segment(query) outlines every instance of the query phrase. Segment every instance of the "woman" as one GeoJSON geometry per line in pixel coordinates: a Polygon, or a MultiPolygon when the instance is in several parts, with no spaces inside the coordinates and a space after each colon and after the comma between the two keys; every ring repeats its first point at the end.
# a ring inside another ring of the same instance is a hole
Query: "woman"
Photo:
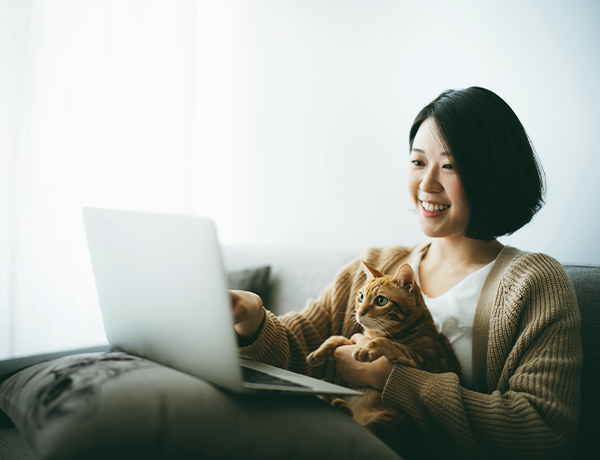
{"type": "Polygon", "coordinates": [[[352,350],[365,340],[352,317],[355,293],[365,280],[358,259],[339,271],[333,284],[315,301],[309,301],[303,311],[278,318],[265,310],[259,297],[242,292],[231,292],[236,329],[241,341],[240,355],[340,383],[383,390],[382,401],[410,415],[426,445],[438,456],[460,458],[568,458],[574,449],[579,407],[579,384],[582,356],[579,332],[580,318],[572,285],[559,262],[545,255],[528,253],[503,245],[495,238],[512,233],[528,223],[543,204],[543,174],[526,132],[511,108],[496,93],[476,87],[443,93],[417,115],[410,132],[410,163],[408,185],[422,231],[432,242],[409,248],[399,246],[371,249],[361,256],[371,265],[391,275],[401,263],[411,263],[438,328],[449,337],[462,367],[462,381],[455,373],[433,374],[401,365],[393,365],[383,357],[372,363],[360,363],[351,357],[352,350]],[[312,370],[306,364],[306,356],[334,333],[351,337],[355,344],[338,348],[332,361],[312,370]]]}

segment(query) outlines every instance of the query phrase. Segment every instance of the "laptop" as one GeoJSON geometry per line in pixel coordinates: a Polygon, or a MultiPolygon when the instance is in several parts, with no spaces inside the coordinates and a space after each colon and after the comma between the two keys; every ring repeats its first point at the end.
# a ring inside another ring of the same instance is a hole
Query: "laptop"
{"type": "Polygon", "coordinates": [[[339,395],[361,395],[361,392],[261,363],[239,358],[226,274],[221,257],[215,225],[210,219],[187,215],[161,214],[85,207],[83,211],[83,218],[100,307],[107,340],[114,347],[179,370],[236,393],[258,393],[266,391],[339,395]]]}

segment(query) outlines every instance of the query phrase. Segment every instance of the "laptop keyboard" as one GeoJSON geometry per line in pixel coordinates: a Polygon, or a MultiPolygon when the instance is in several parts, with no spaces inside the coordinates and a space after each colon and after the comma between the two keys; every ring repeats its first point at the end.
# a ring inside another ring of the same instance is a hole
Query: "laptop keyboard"
{"type": "Polygon", "coordinates": [[[272,385],[288,386],[290,387],[309,388],[303,385],[291,382],[287,380],[270,375],[256,370],[241,366],[243,371],[243,379],[247,382],[252,383],[272,385]]]}

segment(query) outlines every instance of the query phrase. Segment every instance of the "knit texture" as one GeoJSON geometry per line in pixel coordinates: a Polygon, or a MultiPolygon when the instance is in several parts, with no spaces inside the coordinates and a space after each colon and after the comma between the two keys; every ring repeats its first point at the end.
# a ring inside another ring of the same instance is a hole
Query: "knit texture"
{"type": "MultiPolygon", "coordinates": [[[[400,365],[394,366],[383,393],[383,401],[407,413],[415,423],[430,448],[441,458],[561,458],[570,458],[575,445],[578,415],[582,353],[579,333],[580,319],[573,287],[562,266],[549,256],[523,252],[506,246],[499,255],[485,283],[478,303],[473,326],[473,370],[476,392],[462,388],[457,374],[433,374],[400,365]]],[[[332,284],[315,300],[310,300],[301,312],[288,314],[278,318],[268,312],[263,327],[254,343],[239,350],[242,357],[260,361],[344,385],[343,379],[336,373],[334,360],[315,368],[307,367],[306,356],[331,335],[349,336],[362,330],[353,319],[355,310],[354,297],[366,279],[357,259],[341,269],[332,284]]],[[[360,257],[383,272],[410,261],[423,245],[414,248],[394,247],[370,249],[360,257]]]]}

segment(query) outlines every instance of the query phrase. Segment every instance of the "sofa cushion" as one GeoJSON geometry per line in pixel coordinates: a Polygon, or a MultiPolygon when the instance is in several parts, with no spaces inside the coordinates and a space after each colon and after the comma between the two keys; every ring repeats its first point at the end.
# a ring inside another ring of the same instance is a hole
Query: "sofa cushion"
{"type": "Polygon", "coordinates": [[[189,375],[144,359],[120,352],[76,354],[34,365],[15,374],[0,385],[0,405],[27,439],[38,457],[43,459],[98,458],[246,458],[277,459],[332,458],[357,459],[366,457],[394,459],[398,458],[388,447],[350,418],[314,396],[285,396],[281,395],[245,396],[231,394],[189,375]]]}

